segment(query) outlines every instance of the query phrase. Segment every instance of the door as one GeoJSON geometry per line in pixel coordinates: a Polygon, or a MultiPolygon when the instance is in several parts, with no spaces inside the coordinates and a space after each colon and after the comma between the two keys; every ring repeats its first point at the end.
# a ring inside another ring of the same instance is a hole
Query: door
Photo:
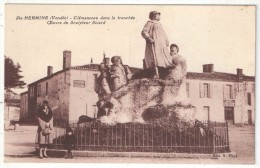
{"type": "Polygon", "coordinates": [[[203,113],[205,119],[209,122],[210,120],[210,110],[209,106],[204,106],[203,109],[204,112],[203,113]]]}
{"type": "Polygon", "coordinates": [[[248,124],[251,125],[252,125],[252,111],[250,110],[248,110],[248,124]]]}
{"type": "Polygon", "coordinates": [[[229,123],[227,124],[232,124],[233,126],[234,122],[234,108],[232,107],[225,107],[225,121],[229,123]]]}

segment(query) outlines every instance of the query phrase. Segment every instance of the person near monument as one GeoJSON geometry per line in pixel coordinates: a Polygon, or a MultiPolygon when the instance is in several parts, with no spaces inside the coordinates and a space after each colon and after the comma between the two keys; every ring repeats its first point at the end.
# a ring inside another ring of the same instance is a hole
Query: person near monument
{"type": "Polygon", "coordinates": [[[108,94],[111,93],[110,87],[109,84],[109,67],[102,62],[99,66],[100,75],[99,76],[97,79],[97,85],[95,86],[95,90],[98,95],[100,99],[104,97],[103,96],[108,94]]]}
{"type": "Polygon", "coordinates": [[[176,97],[176,101],[182,102],[182,104],[188,104],[187,98],[186,87],[186,83],[187,67],[186,60],[183,56],[179,55],[179,47],[175,44],[171,44],[170,47],[170,54],[172,58],[172,62],[174,65],[174,67],[169,69],[171,80],[172,80],[179,83],[180,85],[178,94],[176,97]]]}
{"type": "MultiPolygon", "coordinates": [[[[160,13],[156,11],[151,11],[149,15],[149,19],[150,19],[145,25],[141,33],[142,37],[146,40],[145,59],[144,58],[145,63],[145,67],[148,69],[154,69],[157,71],[161,69],[173,66],[172,62],[171,61],[170,54],[168,50],[169,42],[165,32],[160,22],[160,13]]],[[[157,72],[155,77],[159,77],[157,72]]]]}
{"type": "Polygon", "coordinates": [[[40,159],[43,159],[43,157],[48,157],[46,152],[47,150],[47,148],[52,141],[51,135],[51,131],[53,128],[53,114],[51,109],[49,106],[48,101],[44,100],[43,103],[43,104],[40,108],[37,114],[38,126],[36,138],[36,143],[39,144],[39,155],[40,159]]]}
{"type": "Polygon", "coordinates": [[[71,127],[67,127],[66,129],[66,133],[64,143],[64,148],[67,150],[66,153],[65,159],[72,158],[73,158],[72,150],[75,149],[75,145],[76,141],[75,134],[74,136],[73,131],[71,127]]]}
{"type": "Polygon", "coordinates": [[[185,80],[187,73],[187,66],[185,58],[183,56],[179,55],[179,47],[175,44],[171,44],[170,47],[170,54],[172,58],[172,62],[174,66],[174,69],[172,73],[175,73],[171,76],[173,76],[175,80],[176,81],[182,82],[182,80],[185,80]]]}
{"type": "Polygon", "coordinates": [[[122,64],[122,62],[121,57],[117,56],[113,56],[111,59],[112,65],[110,70],[111,86],[111,90],[114,91],[118,89],[122,86],[124,85],[131,79],[132,75],[132,74],[128,66],[122,64]]]}

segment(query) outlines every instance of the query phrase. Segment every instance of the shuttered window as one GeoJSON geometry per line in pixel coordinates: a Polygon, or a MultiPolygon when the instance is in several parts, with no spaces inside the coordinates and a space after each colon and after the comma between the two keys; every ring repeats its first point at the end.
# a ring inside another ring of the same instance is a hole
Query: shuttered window
{"type": "Polygon", "coordinates": [[[213,93],[212,88],[211,88],[209,83],[200,83],[200,97],[203,98],[212,98],[213,93]]]}
{"type": "Polygon", "coordinates": [[[251,93],[247,93],[247,99],[248,105],[251,105],[251,93]]]}
{"type": "Polygon", "coordinates": [[[46,90],[45,95],[48,95],[48,82],[46,82],[46,90]]]}
{"type": "Polygon", "coordinates": [[[190,86],[189,82],[186,82],[186,89],[187,97],[190,97],[190,86]]]}
{"type": "Polygon", "coordinates": [[[226,85],[224,85],[223,88],[223,96],[224,100],[229,99],[234,99],[235,95],[234,97],[234,91],[235,93],[234,88],[232,85],[228,84],[226,85]]]}

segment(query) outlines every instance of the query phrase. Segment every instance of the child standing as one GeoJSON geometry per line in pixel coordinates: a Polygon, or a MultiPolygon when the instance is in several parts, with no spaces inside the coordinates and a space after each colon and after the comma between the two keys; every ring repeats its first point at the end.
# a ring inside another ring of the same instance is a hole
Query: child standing
{"type": "Polygon", "coordinates": [[[67,151],[65,158],[65,159],[72,158],[73,158],[72,151],[74,148],[75,150],[75,137],[73,133],[73,131],[71,127],[67,127],[69,128],[66,128],[66,132],[64,144],[64,147],[67,151]]]}

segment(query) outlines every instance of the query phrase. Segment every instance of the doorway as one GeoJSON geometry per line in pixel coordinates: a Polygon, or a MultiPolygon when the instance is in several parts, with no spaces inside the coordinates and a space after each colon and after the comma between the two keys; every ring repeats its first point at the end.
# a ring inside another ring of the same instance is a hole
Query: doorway
{"type": "Polygon", "coordinates": [[[229,124],[233,125],[234,123],[234,108],[232,107],[225,107],[225,121],[229,124]]]}
{"type": "Polygon", "coordinates": [[[252,125],[252,110],[248,110],[248,125],[252,125]]]}

